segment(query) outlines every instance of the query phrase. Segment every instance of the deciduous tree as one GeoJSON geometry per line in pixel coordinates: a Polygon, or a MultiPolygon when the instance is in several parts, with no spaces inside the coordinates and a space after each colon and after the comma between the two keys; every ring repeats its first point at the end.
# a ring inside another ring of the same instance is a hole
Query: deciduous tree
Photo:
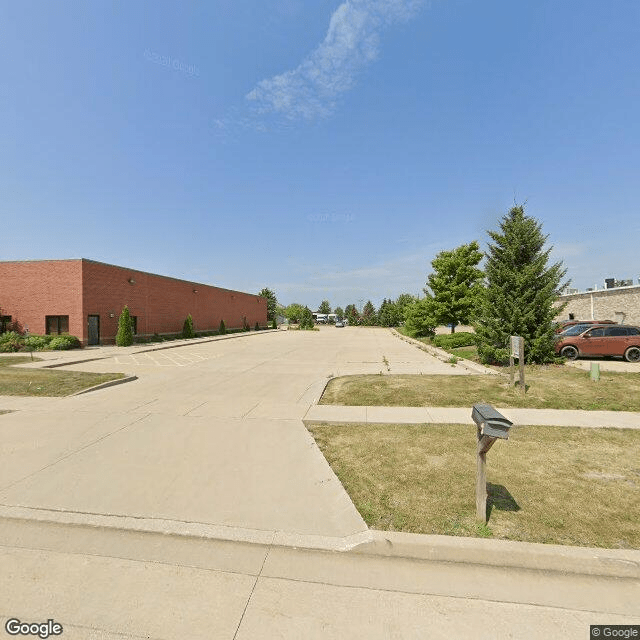
{"type": "Polygon", "coordinates": [[[277,301],[276,294],[270,289],[265,287],[260,291],[258,295],[267,299],[267,317],[270,322],[275,318],[277,305],[277,301]]]}
{"type": "Polygon", "coordinates": [[[434,271],[428,276],[427,287],[424,291],[430,299],[433,308],[432,313],[438,324],[451,325],[451,333],[455,332],[455,327],[459,324],[467,324],[470,320],[482,289],[483,272],[477,267],[483,256],[476,241],[449,251],[443,251],[438,254],[431,264],[434,271]]]}
{"type": "Polygon", "coordinates": [[[423,337],[435,335],[435,328],[438,324],[433,314],[433,307],[429,298],[425,298],[412,302],[405,307],[405,327],[411,336],[416,337],[423,337]]]}
{"type": "Polygon", "coordinates": [[[331,312],[331,308],[330,304],[328,300],[323,300],[320,305],[318,309],[318,313],[323,314],[330,314],[331,312]]]}

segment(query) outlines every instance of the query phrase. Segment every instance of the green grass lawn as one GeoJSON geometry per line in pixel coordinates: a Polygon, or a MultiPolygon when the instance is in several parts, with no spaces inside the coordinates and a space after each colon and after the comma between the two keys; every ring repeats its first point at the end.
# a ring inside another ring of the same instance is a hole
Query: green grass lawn
{"type": "Polygon", "coordinates": [[[592,382],[588,372],[561,365],[536,366],[528,365],[525,369],[526,396],[522,394],[519,387],[510,387],[508,376],[476,375],[360,375],[339,377],[330,381],[319,404],[359,406],[433,406],[448,407],[471,406],[475,403],[483,402],[502,407],[514,407],[630,411],[640,411],[640,374],[603,372],[599,382],[592,382]]]}
{"type": "Polygon", "coordinates": [[[508,441],[498,441],[486,456],[490,515],[487,526],[475,521],[476,436],[474,427],[463,425],[333,425],[313,424],[308,426],[320,448],[370,528],[418,533],[489,537],[533,542],[611,548],[640,548],[640,526],[638,522],[638,505],[640,501],[640,430],[566,428],[562,427],[513,427],[508,441]]]}
{"type": "Polygon", "coordinates": [[[0,357],[0,395],[13,396],[66,396],[101,383],[125,377],[123,373],[101,373],[38,369],[22,369],[11,366],[31,361],[30,356],[6,357],[0,357]]]}

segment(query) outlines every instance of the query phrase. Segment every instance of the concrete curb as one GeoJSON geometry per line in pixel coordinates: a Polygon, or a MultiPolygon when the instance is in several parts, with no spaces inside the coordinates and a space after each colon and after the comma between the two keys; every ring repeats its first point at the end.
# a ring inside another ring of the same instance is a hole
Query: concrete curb
{"type": "Polygon", "coordinates": [[[371,530],[373,540],[357,547],[354,552],[367,554],[441,562],[454,562],[588,575],[596,576],[640,579],[640,551],[555,545],[490,539],[403,533],[371,530]]]}
{"type": "MultiPolygon", "coordinates": [[[[392,334],[404,341],[424,351],[437,358],[443,362],[449,364],[449,360],[453,357],[450,353],[440,348],[427,345],[422,342],[401,334],[395,329],[391,329],[392,334]]],[[[459,366],[471,372],[480,374],[495,375],[503,375],[498,372],[484,366],[456,356],[457,360],[455,366],[459,366]]]]}
{"type": "MultiPolygon", "coordinates": [[[[255,331],[243,332],[219,336],[211,336],[206,338],[196,339],[183,339],[171,341],[171,344],[161,344],[146,348],[142,348],[137,351],[123,352],[117,355],[137,355],[150,352],[200,344],[221,340],[252,336],[252,335],[273,333],[281,330],[278,329],[265,329],[258,332],[255,331]]],[[[19,367],[39,369],[49,369],[62,367],[108,359],[117,354],[111,354],[61,362],[56,362],[52,364],[44,364],[45,361],[38,363],[25,363],[15,366],[19,367]]]]}
{"type": "Polygon", "coordinates": [[[349,536],[335,537],[281,531],[253,529],[223,525],[121,515],[58,511],[28,507],[0,505],[0,520],[8,520],[60,525],[67,525],[74,528],[88,528],[94,530],[113,530],[160,534],[197,539],[235,542],[266,546],[277,546],[329,551],[347,551],[374,540],[371,531],[367,529],[349,536]]]}
{"type": "Polygon", "coordinates": [[[422,562],[455,563],[611,578],[640,579],[640,551],[553,545],[502,540],[366,530],[343,538],[296,534],[288,532],[246,529],[229,526],[137,517],[93,514],[8,506],[0,506],[0,521],[58,527],[66,526],[70,535],[84,531],[98,535],[102,532],[136,533],[215,542],[229,542],[287,549],[348,553],[366,557],[394,558],[422,562]]]}
{"type": "Polygon", "coordinates": [[[71,397],[80,395],[110,387],[126,383],[131,382],[139,378],[135,375],[131,374],[122,378],[101,383],[88,388],[69,395],[66,397],[71,397]]]}

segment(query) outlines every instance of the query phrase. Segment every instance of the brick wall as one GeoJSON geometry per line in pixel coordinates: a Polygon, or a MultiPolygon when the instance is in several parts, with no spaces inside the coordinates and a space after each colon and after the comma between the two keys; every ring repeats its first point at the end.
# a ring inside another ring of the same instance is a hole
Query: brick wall
{"type": "Polygon", "coordinates": [[[255,295],[223,289],[208,285],[185,281],[83,259],[83,312],[85,317],[94,314],[100,316],[100,333],[102,342],[109,342],[114,340],[117,329],[118,318],[123,307],[127,305],[132,316],[137,316],[137,334],[172,333],[181,332],[186,315],[191,313],[196,331],[218,330],[221,318],[228,328],[242,327],[243,315],[252,329],[257,321],[263,327],[267,322],[267,301],[255,295]]]}
{"type": "Polygon", "coordinates": [[[30,334],[45,334],[45,315],[69,315],[69,333],[81,337],[86,330],[82,312],[82,260],[45,260],[34,261],[0,262],[0,306],[3,315],[9,315],[24,328],[28,327],[30,334]]]}
{"type": "Polygon", "coordinates": [[[605,320],[606,319],[633,325],[640,325],[640,286],[606,289],[589,292],[573,294],[562,296],[560,300],[568,303],[566,309],[555,319],[560,320],[569,319],[569,313],[573,314],[576,320],[585,319],[605,320]]]}
{"type": "Polygon", "coordinates": [[[186,316],[191,313],[196,331],[218,330],[221,318],[229,329],[241,327],[244,316],[252,330],[257,322],[264,327],[267,322],[267,300],[254,295],[152,274],[89,260],[73,260],[0,262],[0,306],[3,315],[10,315],[23,326],[28,326],[31,334],[45,334],[45,315],[69,315],[69,333],[77,336],[85,345],[88,338],[87,331],[88,315],[100,315],[100,342],[109,343],[114,341],[120,312],[126,304],[132,316],[137,316],[137,334],[176,333],[181,331],[186,316]]]}

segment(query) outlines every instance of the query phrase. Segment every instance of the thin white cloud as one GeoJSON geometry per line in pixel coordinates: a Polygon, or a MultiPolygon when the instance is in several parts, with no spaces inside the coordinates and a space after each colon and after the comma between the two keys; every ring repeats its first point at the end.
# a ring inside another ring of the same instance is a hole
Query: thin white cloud
{"type": "Polygon", "coordinates": [[[331,16],[328,31],[323,41],[297,68],[261,81],[246,97],[256,108],[259,113],[274,113],[292,120],[305,119],[309,120],[328,116],[334,110],[337,98],[352,87],[358,72],[378,56],[380,32],[391,24],[407,20],[415,15],[424,0],[348,0],[340,5],[331,16]]]}

